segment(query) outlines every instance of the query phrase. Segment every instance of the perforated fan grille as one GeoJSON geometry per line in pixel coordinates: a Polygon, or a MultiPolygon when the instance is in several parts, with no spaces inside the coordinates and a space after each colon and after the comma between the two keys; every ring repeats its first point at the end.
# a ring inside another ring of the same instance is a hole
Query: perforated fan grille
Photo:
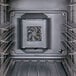
{"type": "Polygon", "coordinates": [[[42,40],[41,33],[41,26],[27,26],[27,41],[41,41],[42,40]]]}

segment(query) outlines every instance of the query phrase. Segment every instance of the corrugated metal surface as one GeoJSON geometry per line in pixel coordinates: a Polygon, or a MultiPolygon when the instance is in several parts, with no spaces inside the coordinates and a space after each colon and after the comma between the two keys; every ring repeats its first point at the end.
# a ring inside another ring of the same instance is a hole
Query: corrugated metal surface
{"type": "Polygon", "coordinates": [[[66,76],[66,75],[62,67],[61,63],[57,62],[33,62],[29,61],[31,62],[20,61],[16,61],[14,65],[13,64],[13,68],[10,69],[8,74],[6,75],[9,76],[66,76]]]}

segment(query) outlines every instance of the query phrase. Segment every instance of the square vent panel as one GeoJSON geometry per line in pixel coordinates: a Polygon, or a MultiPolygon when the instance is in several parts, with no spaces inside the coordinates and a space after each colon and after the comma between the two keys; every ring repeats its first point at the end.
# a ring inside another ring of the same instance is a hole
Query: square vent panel
{"type": "Polygon", "coordinates": [[[41,27],[42,26],[27,26],[27,41],[41,41],[42,40],[41,27]]]}
{"type": "Polygon", "coordinates": [[[18,38],[19,42],[18,40],[19,48],[24,49],[31,49],[29,48],[33,49],[35,48],[39,49],[43,49],[48,48],[48,44],[47,40],[48,42],[47,37],[49,36],[47,31],[50,31],[48,30],[49,28],[48,29],[49,23],[49,19],[45,14],[41,13],[25,13],[25,14],[20,17],[22,18],[19,18],[19,23],[18,21],[19,25],[18,26],[19,30],[18,28],[18,33],[19,37],[18,35],[19,40],[18,38]]]}
{"type": "Polygon", "coordinates": [[[23,28],[22,33],[22,48],[47,48],[47,44],[46,46],[47,41],[47,37],[46,34],[47,36],[46,31],[47,33],[46,28],[46,20],[44,19],[25,19],[27,20],[22,20],[22,30],[23,28]]]}

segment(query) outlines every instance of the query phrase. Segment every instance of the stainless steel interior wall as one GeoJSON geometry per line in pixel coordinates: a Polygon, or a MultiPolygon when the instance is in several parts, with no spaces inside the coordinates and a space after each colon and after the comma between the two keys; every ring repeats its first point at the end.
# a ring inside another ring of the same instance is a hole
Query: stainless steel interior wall
{"type": "Polygon", "coordinates": [[[10,3],[11,9],[18,10],[67,10],[67,4],[68,4],[70,0],[65,1],[67,0],[10,0],[10,3]]]}
{"type": "MultiPolygon", "coordinates": [[[[65,17],[66,13],[64,16],[64,12],[67,11],[68,8],[67,7],[68,2],[69,4],[69,0],[65,1],[67,0],[10,0],[10,5],[11,9],[9,10],[13,10],[14,14],[14,15],[12,18],[11,16],[12,24],[15,25],[16,31],[15,30],[16,36],[15,37],[16,43],[15,48],[16,52],[21,53],[22,53],[20,49],[17,48],[18,43],[17,42],[17,38],[18,40],[17,35],[17,27],[18,29],[17,25],[18,25],[17,19],[21,17],[21,15],[22,15],[27,12],[28,13],[30,13],[32,11],[33,14],[35,10],[36,14],[39,9],[40,12],[45,10],[46,11],[56,11],[51,13],[51,15],[49,12],[48,16],[51,20],[51,25],[50,25],[51,27],[50,31],[51,29],[51,43],[50,41],[51,45],[51,49],[48,49],[48,54],[49,52],[52,53],[59,53],[59,52],[61,49],[61,40],[62,42],[61,37],[62,30],[61,29],[64,23],[65,25],[66,21],[66,15],[65,17]],[[56,12],[61,11],[58,13],[56,12]],[[24,12],[19,12],[22,11],[24,12]],[[31,11],[28,11],[29,10],[31,11]]],[[[47,14],[46,12],[45,14],[47,14]]]]}

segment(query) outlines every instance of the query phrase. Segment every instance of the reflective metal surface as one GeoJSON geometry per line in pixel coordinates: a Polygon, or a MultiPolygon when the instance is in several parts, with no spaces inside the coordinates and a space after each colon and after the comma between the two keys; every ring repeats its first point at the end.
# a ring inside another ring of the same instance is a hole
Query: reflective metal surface
{"type": "Polygon", "coordinates": [[[76,35],[76,8],[76,0],[0,0],[0,76],[76,76],[76,35]],[[10,27],[12,23],[13,27],[10,27]],[[1,26],[2,24],[2,28],[1,26]]]}
{"type": "Polygon", "coordinates": [[[67,76],[63,68],[62,67],[61,63],[59,62],[51,62],[43,61],[41,62],[37,61],[39,62],[33,61],[35,62],[27,61],[16,61],[14,65],[10,67],[13,67],[9,70],[7,75],[5,76],[67,76]]]}

